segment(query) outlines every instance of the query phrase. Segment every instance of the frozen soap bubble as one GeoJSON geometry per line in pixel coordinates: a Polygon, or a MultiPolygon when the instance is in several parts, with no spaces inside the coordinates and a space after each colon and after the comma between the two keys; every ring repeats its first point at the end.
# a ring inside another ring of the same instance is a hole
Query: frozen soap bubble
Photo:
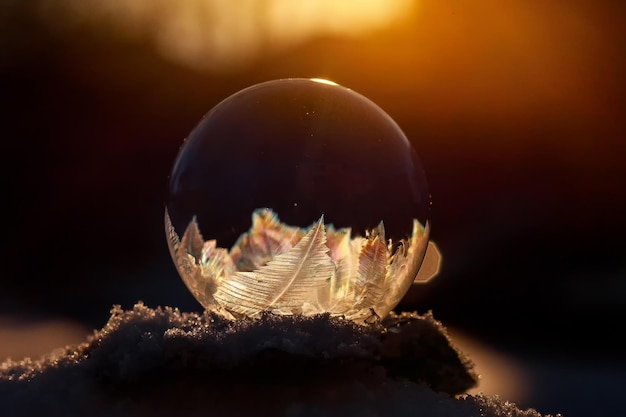
{"type": "Polygon", "coordinates": [[[430,197],[424,172],[415,152],[401,129],[382,109],[365,97],[349,89],[328,81],[311,79],[281,79],[258,84],[242,90],[225,99],[204,116],[181,147],[171,174],[165,220],[170,251],[180,275],[193,294],[205,308],[230,317],[257,316],[266,311],[282,314],[312,314],[326,312],[347,317],[361,323],[385,316],[398,304],[416,278],[428,245],[430,197]]]}

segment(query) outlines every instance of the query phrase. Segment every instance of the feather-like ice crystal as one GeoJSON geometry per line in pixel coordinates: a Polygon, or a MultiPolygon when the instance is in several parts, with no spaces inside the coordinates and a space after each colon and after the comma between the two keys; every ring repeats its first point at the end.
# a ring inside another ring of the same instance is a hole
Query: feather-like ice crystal
{"type": "Polygon", "coordinates": [[[186,285],[205,308],[229,317],[258,316],[265,311],[281,314],[312,314],[328,312],[361,322],[385,316],[396,306],[413,282],[425,253],[428,231],[415,219],[410,240],[398,242],[386,241],[383,221],[364,237],[354,236],[349,228],[339,229],[324,224],[323,216],[306,230],[282,224],[276,214],[269,209],[258,209],[252,215],[252,229],[242,235],[230,251],[218,247],[215,240],[204,241],[194,217],[180,239],[173,228],[167,211],[165,220],[173,259],[186,285]]]}

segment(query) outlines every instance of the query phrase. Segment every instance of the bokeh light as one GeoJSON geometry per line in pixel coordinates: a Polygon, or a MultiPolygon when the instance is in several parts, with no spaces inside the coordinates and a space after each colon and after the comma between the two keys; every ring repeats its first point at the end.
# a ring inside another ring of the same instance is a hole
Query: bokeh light
{"type": "Polygon", "coordinates": [[[201,70],[208,69],[222,72],[239,69],[262,54],[269,54],[295,47],[313,38],[326,36],[345,37],[362,37],[393,24],[397,24],[413,13],[417,3],[412,0],[370,0],[360,1],[306,0],[300,1],[278,0],[257,1],[253,0],[242,0],[234,2],[226,0],[182,0],[174,2],[166,0],[138,0],[123,2],[111,2],[104,0],[71,0],[64,7],[70,7],[72,20],[95,19],[105,19],[115,23],[120,30],[134,37],[148,37],[164,57],[201,70]]]}

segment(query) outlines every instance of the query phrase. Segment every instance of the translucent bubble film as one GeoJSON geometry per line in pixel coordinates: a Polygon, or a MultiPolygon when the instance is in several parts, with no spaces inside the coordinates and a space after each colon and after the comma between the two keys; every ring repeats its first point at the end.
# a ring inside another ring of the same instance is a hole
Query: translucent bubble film
{"type": "Polygon", "coordinates": [[[280,79],[251,86],[228,97],[206,114],[185,140],[179,152],[170,177],[165,222],[171,255],[184,282],[203,307],[231,318],[254,317],[265,311],[281,314],[312,314],[328,312],[364,323],[383,318],[398,304],[417,277],[428,246],[430,197],[423,169],[414,150],[399,126],[376,104],[350,89],[324,80],[308,79],[280,79]]]}

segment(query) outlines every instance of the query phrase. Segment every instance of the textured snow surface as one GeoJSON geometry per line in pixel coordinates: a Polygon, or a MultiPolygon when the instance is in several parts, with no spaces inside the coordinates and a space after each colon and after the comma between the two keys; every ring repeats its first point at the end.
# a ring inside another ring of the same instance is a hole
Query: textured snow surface
{"type": "Polygon", "coordinates": [[[38,360],[10,361],[0,364],[0,412],[1,416],[190,416],[479,416],[541,416],[533,410],[523,411],[496,397],[471,396],[462,394],[477,383],[471,362],[453,347],[442,326],[429,314],[422,316],[413,313],[391,314],[382,324],[369,327],[358,326],[351,321],[327,315],[309,317],[264,315],[258,319],[231,321],[209,314],[182,313],[172,308],[150,309],[139,302],[130,312],[114,306],[109,322],[82,344],[61,349],[38,360]]]}

